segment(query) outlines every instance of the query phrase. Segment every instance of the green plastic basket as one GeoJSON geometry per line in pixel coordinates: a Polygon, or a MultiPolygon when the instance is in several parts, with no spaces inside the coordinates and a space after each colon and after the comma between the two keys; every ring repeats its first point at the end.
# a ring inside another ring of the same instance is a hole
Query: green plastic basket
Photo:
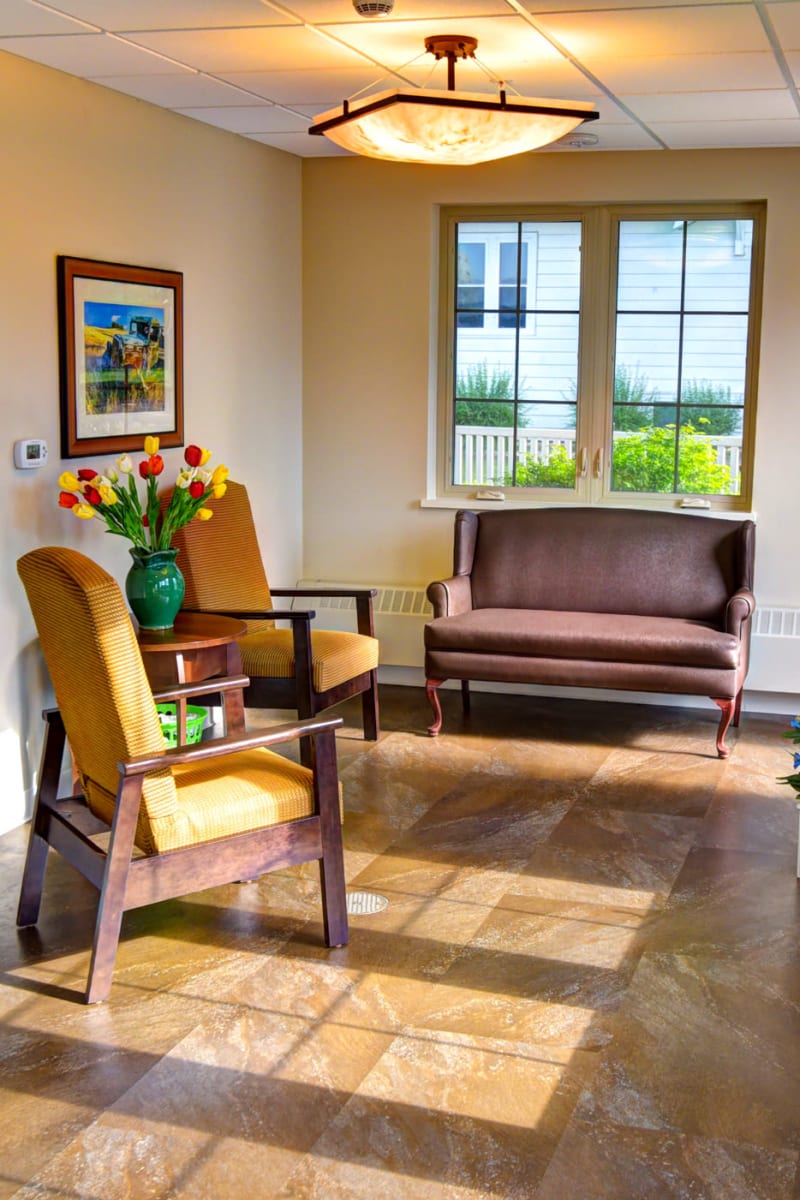
{"type": "MultiPolygon", "coordinates": [[[[162,732],[167,746],[174,747],[178,745],[178,723],[175,703],[163,703],[156,705],[162,732]]],[[[189,745],[200,741],[207,714],[206,709],[198,706],[186,705],[186,740],[189,745]]]]}

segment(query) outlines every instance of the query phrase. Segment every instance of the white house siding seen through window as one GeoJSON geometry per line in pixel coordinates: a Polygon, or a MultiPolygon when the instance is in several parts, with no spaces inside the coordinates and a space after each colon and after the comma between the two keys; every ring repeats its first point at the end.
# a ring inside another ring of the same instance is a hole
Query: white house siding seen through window
{"type": "Polygon", "coordinates": [[[445,395],[448,446],[445,491],[479,487],[512,489],[535,498],[551,493],[585,502],[641,494],[674,504],[693,496],[710,498],[716,507],[743,507],[749,480],[759,272],[756,251],[762,240],[763,213],[757,205],[738,205],[729,210],[595,209],[577,215],[468,220],[452,215],[446,222],[450,275],[444,345],[448,347],[445,395]]]}

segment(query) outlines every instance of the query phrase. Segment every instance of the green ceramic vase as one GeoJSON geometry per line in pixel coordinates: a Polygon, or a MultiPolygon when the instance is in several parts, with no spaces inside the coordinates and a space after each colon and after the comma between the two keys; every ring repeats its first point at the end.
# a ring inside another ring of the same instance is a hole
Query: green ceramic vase
{"type": "Polygon", "coordinates": [[[125,581],[125,591],[131,609],[142,629],[167,629],[172,627],[184,597],[185,583],[183,576],[175,561],[178,550],[173,548],[160,551],[144,551],[131,547],[130,552],[133,562],[125,581]]]}

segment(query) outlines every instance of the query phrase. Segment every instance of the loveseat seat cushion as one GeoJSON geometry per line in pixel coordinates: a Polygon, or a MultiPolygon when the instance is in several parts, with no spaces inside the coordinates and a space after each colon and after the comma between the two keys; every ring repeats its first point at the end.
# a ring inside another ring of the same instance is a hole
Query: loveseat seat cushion
{"type": "Polygon", "coordinates": [[[425,646],[430,651],[448,651],[472,654],[502,655],[681,665],[733,670],[739,666],[741,644],[738,638],[703,622],[685,619],[605,613],[483,608],[458,615],[434,619],[425,627],[425,646]]]}

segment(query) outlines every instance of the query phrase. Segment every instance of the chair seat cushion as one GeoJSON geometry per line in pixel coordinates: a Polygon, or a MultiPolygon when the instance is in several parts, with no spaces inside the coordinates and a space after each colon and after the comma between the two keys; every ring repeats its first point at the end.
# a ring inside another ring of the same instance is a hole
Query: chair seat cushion
{"type": "MultiPolygon", "coordinates": [[[[315,692],[325,692],[360,675],[377,668],[379,644],[376,638],[349,632],[318,630],[311,633],[313,685],[315,692]]],[[[247,634],[239,642],[244,673],[254,678],[292,678],[295,674],[292,630],[271,628],[247,634]]]]}
{"type": "Polygon", "coordinates": [[[313,783],[310,770],[264,748],[255,748],[224,757],[173,768],[178,803],[177,810],[171,817],[151,823],[158,853],[310,816],[314,811],[313,783]]]}
{"type": "Polygon", "coordinates": [[[425,645],[428,650],[606,661],[667,664],[728,669],[738,667],[741,644],[736,637],[703,622],[683,619],[601,613],[486,608],[432,620],[425,626],[425,645]]]}

